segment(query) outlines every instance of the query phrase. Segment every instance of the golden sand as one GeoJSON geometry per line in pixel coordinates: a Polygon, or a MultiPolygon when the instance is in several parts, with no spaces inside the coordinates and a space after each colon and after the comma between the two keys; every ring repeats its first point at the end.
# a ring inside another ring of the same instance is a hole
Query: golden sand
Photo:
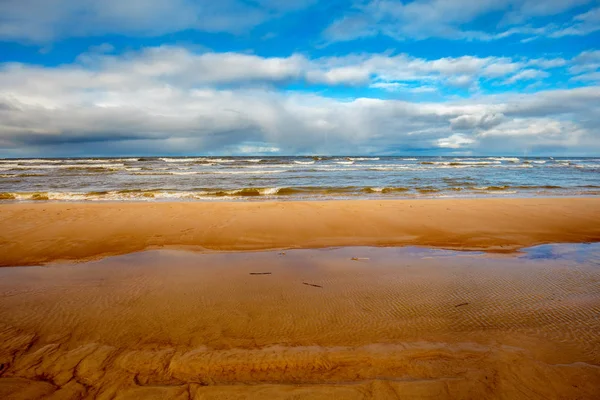
{"type": "Polygon", "coordinates": [[[533,198],[529,199],[459,199],[425,200],[293,202],[111,203],[53,203],[0,205],[0,266],[33,265],[59,260],[93,259],[155,248],[191,248],[202,251],[255,250],[367,245],[377,246],[419,245],[468,250],[508,251],[543,243],[600,241],[600,198],[533,198]]]}
{"type": "Polygon", "coordinates": [[[243,253],[202,254],[162,250],[122,256],[86,263],[0,269],[0,398],[195,399],[404,399],[507,399],[600,398],[600,252],[596,246],[562,246],[541,253],[544,258],[451,252],[418,248],[354,248],[243,253]]]}

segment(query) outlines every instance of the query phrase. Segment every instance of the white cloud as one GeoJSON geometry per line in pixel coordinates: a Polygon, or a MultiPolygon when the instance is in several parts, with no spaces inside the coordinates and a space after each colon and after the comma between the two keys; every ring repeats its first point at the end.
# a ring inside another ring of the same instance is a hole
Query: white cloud
{"type": "Polygon", "coordinates": [[[577,81],[591,82],[590,81],[596,82],[600,82],[600,71],[594,71],[596,72],[592,72],[579,75],[573,77],[572,80],[577,81]]]}
{"type": "Polygon", "coordinates": [[[519,81],[526,80],[540,80],[546,78],[550,76],[550,74],[546,72],[541,70],[531,69],[525,69],[513,75],[504,81],[504,84],[513,84],[519,81]]]}
{"type": "Polygon", "coordinates": [[[456,149],[469,146],[476,142],[475,140],[466,136],[462,134],[454,134],[446,138],[442,138],[437,140],[438,147],[445,148],[456,149]]]}
{"type": "MultiPolygon", "coordinates": [[[[241,154],[248,152],[315,153],[352,152],[358,147],[389,153],[395,150],[467,148],[475,153],[535,151],[600,152],[600,87],[541,92],[527,95],[478,95],[470,99],[439,102],[414,102],[363,98],[343,100],[298,92],[275,90],[264,83],[301,79],[309,81],[310,75],[352,66],[375,76],[366,85],[406,86],[412,90],[469,73],[481,77],[491,62],[472,58],[446,59],[429,61],[406,56],[378,56],[366,55],[310,60],[298,55],[284,58],[270,58],[230,53],[194,54],[179,48],[158,48],[120,56],[93,53],[79,64],[47,68],[17,64],[5,64],[0,69],[0,139],[3,156],[14,154],[40,155],[108,152],[133,153],[141,148],[149,152],[176,153],[231,151],[241,154]]],[[[351,83],[356,82],[355,76],[350,74],[345,77],[351,83]]]]}
{"type": "Polygon", "coordinates": [[[560,58],[554,58],[550,59],[546,58],[534,59],[530,59],[527,63],[528,66],[533,66],[545,69],[550,69],[562,67],[568,64],[568,61],[564,59],[559,57],[560,58]]]}
{"type": "Polygon", "coordinates": [[[581,53],[573,59],[573,65],[569,69],[570,74],[578,74],[584,72],[592,71],[600,69],[600,51],[586,51],[581,53]]]}
{"type": "Polygon", "coordinates": [[[417,0],[410,2],[401,2],[389,0],[371,0],[364,2],[358,2],[353,10],[335,21],[326,29],[325,34],[328,41],[342,41],[382,34],[399,40],[409,39],[443,38],[462,40],[491,40],[504,38],[514,35],[526,35],[532,37],[543,35],[553,37],[569,35],[584,35],[599,29],[600,8],[590,10],[577,16],[569,23],[559,27],[551,25],[532,27],[530,23],[538,18],[556,15],[593,2],[593,0],[484,0],[477,1],[465,0],[417,0]],[[467,26],[478,19],[491,15],[496,12],[503,12],[504,16],[491,31],[471,30],[467,26]]]}
{"type": "Polygon", "coordinates": [[[576,16],[570,24],[552,32],[549,36],[552,37],[575,36],[583,36],[600,30],[600,6],[584,13],[576,16]]]}
{"type": "Polygon", "coordinates": [[[529,63],[506,58],[466,56],[428,60],[405,55],[366,54],[310,59],[296,53],[287,57],[261,57],[256,55],[239,53],[194,53],[184,48],[165,46],[145,49],[141,51],[117,55],[111,54],[109,45],[77,57],[77,63],[53,68],[45,68],[14,63],[0,64],[0,87],[9,93],[13,87],[27,87],[30,92],[29,102],[42,101],[47,107],[53,96],[46,96],[69,87],[85,87],[91,102],[108,96],[96,91],[101,89],[132,90],[150,85],[160,84],[164,90],[176,87],[198,88],[225,85],[259,86],[264,85],[284,85],[290,82],[304,81],[309,84],[340,85],[358,85],[389,90],[404,87],[412,93],[428,92],[450,87],[469,89],[477,88],[480,80],[504,79],[512,74],[507,83],[547,76],[545,71],[522,68],[529,63]]]}

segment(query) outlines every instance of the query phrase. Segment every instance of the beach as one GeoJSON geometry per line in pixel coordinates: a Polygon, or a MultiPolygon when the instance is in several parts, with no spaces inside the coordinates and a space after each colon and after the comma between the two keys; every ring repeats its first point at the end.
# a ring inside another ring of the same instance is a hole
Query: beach
{"type": "Polygon", "coordinates": [[[246,251],[295,248],[317,248],[339,246],[397,246],[414,245],[452,249],[508,252],[539,244],[554,243],[592,242],[600,240],[600,198],[525,198],[521,199],[434,199],[428,200],[269,202],[151,202],[58,203],[54,202],[6,204],[0,206],[0,244],[2,248],[1,266],[35,265],[60,260],[87,260],[151,249],[164,248],[193,249],[199,251],[246,251]]]}
{"type": "Polygon", "coordinates": [[[82,398],[113,399],[159,398],[164,399],[293,399],[482,398],[499,399],[598,398],[600,394],[600,247],[592,242],[600,242],[600,198],[538,198],[243,202],[96,202],[92,203],[26,202],[0,205],[0,249],[0,301],[0,397],[13,399],[82,398]]]}

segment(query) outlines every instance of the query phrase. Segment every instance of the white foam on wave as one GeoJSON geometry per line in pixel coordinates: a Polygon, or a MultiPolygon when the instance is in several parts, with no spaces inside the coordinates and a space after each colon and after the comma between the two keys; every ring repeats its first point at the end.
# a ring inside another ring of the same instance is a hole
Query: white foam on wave
{"type": "Polygon", "coordinates": [[[67,159],[54,162],[59,163],[83,164],[110,163],[134,162],[136,162],[140,159],[137,158],[124,158],[104,159],[106,158],[98,159],[91,158],[89,159],[67,159]]]}
{"type": "Polygon", "coordinates": [[[434,161],[432,162],[425,162],[422,164],[427,165],[431,165],[429,164],[436,165],[451,166],[472,165],[494,165],[501,164],[501,161],[450,161],[452,162],[444,161],[434,161]]]}
{"type": "Polygon", "coordinates": [[[226,159],[217,158],[215,159],[208,159],[208,161],[218,163],[234,163],[238,160],[226,159]]]}
{"type": "Polygon", "coordinates": [[[377,161],[381,159],[378,157],[368,158],[370,157],[363,157],[355,158],[349,157],[349,160],[356,161],[377,161]]]}
{"type": "Polygon", "coordinates": [[[497,160],[495,161],[469,161],[459,162],[455,162],[452,164],[469,165],[492,165],[501,164],[501,161],[497,160]]]}
{"type": "Polygon", "coordinates": [[[124,169],[125,165],[122,163],[110,164],[104,163],[99,164],[63,164],[59,165],[55,164],[51,165],[40,165],[36,164],[32,165],[5,164],[0,166],[1,170],[15,169],[24,170],[55,169],[74,169],[78,168],[83,169],[92,169],[96,168],[115,169],[124,169]]]}
{"type": "Polygon", "coordinates": [[[208,159],[203,157],[199,158],[172,158],[162,157],[164,158],[159,158],[159,160],[169,163],[189,163],[194,162],[207,161],[208,159]]]}
{"type": "Polygon", "coordinates": [[[294,164],[305,165],[311,165],[315,163],[315,161],[294,161],[293,160],[294,164]]]}
{"type": "Polygon", "coordinates": [[[242,175],[249,174],[247,175],[256,174],[276,174],[286,172],[286,170],[230,170],[232,171],[224,170],[216,170],[212,171],[201,172],[204,174],[212,174],[235,175],[242,175]]]}
{"type": "Polygon", "coordinates": [[[516,162],[514,163],[520,162],[520,158],[514,157],[489,157],[486,159],[492,160],[501,161],[516,162]]]}
{"type": "Polygon", "coordinates": [[[531,164],[504,164],[500,165],[494,165],[490,167],[497,168],[506,169],[525,168],[533,168],[535,167],[531,164]]]}
{"type": "Polygon", "coordinates": [[[16,163],[35,164],[39,163],[48,164],[56,164],[64,162],[61,160],[56,160],[34,159],[2,159],[1,158],[0,163],[16,163]]]}
{"type": "Polygon", "coordinates": [[[317,171],[321,171],[325,172],[334,171],[358,171],[365,170],[362,168],[358,168],[338,167],[333,167],[335,166],[330,167],[326,166],[321,166],[323,167],[318,167],[313,170],[317,171]]]}
{"type": "Polygon", "coordinates": [[[273,188],[268,188],[260,189],[261,194],[268,195],[272,195],[277,194],[280,189],[279,187],[275,187],[273,188]]]}
{"type": "Polygon", "coordinates": [[[404,165],[384,164],[382,165],[376,165],[368,166],[367,170],[372,171],[370,170],[381,171],[395,171],[399,170],[406,171],[421,171],[425,169],[424,167],[411,165],[404,165]]]}
{"type": "Polygon", "coordinates": [[[388,167],[372,167],[368,169],[370,170],[383,171],[392,171],[397,169],[398,168],[388,167]]]}
{"type": "Polygon", "coordinates": [[[335,164],[344,165],[350,165],[354,164],[354,161],[338,161],[336,162],[335,163],[335,164]]]}

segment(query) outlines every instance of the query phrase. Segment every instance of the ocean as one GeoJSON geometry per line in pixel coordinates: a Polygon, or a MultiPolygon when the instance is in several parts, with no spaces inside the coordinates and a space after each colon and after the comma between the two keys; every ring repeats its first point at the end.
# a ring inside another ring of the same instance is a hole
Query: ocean
{"type": "Polygon", "coordinates": [[[282,200],[367,199],[471,197],[591,196],[600,195],[600,158],[505,157],[314,157],[168,157],[0,159],[0,202],[52,200],[57,201],[77,201],[246,200],[282,200]]]}

